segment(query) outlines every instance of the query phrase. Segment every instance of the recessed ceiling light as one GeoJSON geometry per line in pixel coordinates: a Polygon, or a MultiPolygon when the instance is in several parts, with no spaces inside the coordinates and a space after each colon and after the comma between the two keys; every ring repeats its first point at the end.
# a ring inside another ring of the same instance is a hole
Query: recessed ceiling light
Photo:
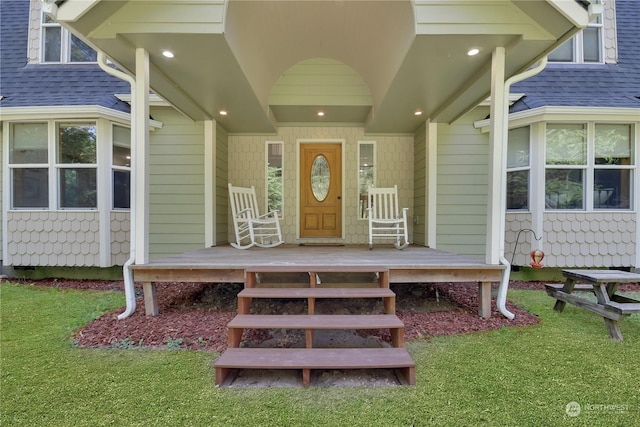
{"type": "Polygon", "coordinates": [[[322,117],[326,114],[322,111],[319,111],[317,114],[317,116],[322,117]]]}
{"type": "Polygon", "coordinates": [[[168,50],[164,50],[162,53],[163,56],[167,58],[174,58],[174,53],[168,50]]]}
{"type": "Polygon", "coordinates": [[[479,49],[477,48],[471,48],[467,53],[468,56],[474,56],[478,54],[479,53],[479,49]]]}
{"type": "Polygon", "coordinates": [[[220,110],[219,113],[221,116],[225,116],[229,113],[225,110],[220,110]]]}
{"type": "Polygon", "coordinates": [[[415,116],[420,116],[424,113],[420,110],[416,110],[414,113],[415,116]]]}

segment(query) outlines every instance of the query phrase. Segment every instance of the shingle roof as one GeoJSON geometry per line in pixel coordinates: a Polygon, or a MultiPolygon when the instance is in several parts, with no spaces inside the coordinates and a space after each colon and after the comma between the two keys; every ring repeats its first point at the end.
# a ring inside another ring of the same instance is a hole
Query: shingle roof
{"type": "Polygon", "coordinates": [[[640,35],[638,23],[640,19],[640,0],[616,0],[616,14],[618,53],[618,64],[552,64],[536,76],[514,85],[511,90],[514,92],[525,93],[525,97],[512,106],[511,111],[514,112],[546,106],[580,106],[634,108],[640,108],[640,35]]]}
{"type": "Polygon", "coordinates": [[[26,0],[14,0],[8,1],[0,0],[0,94],[3,98],[0,102],[0,107],[77,105],[97,105],[120,111],[130,112],[129,104],[116,99],[114,93],[127,93],[131,90],[128,84],[107,74],[99,68],[97,64],[27,64],[30,1],[26,0]]]}

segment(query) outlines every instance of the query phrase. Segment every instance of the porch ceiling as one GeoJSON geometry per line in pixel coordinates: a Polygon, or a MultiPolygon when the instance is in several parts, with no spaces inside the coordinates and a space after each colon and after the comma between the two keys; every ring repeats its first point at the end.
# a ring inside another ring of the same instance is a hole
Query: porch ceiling
{"type": "Polygon", "coordinates": [[[230,132],[273,133],[280,123],[362,123],[370,133],[411,132],[428,118],[437,122],[451,122],[489,95],[491,53],[498,46],[506,47],[506,75],[510,76],[528,67],[587,23],[587,12],[572,0],[479,0],[472,2],[459,0],[331,1],[241,1],[201,0],[188,2],[165,0],[68,0],[58,5],[57,19],[131,73],[135,71],[135,47],[149,51],[151,87],[158,94],[194,120],[215,119],[230,132]],[[314,57],[345,65],[354,75],[335,72],[336,68],[322,63],[299,80],[282,77],[314,57]],[[175,53],[173,60],[162,57],[163,49],[175,53]],[[479,54],[470,58],[466,53],[471,48],[479,48],[479,54]],[[320,109],[326,114],[321,118],[314,114],[320,109]],[[424,113],[419,118],[413,114],[417,109],[424,113]],[[229,112],[226,117],[218,113],[223,109],[229,112]]]}

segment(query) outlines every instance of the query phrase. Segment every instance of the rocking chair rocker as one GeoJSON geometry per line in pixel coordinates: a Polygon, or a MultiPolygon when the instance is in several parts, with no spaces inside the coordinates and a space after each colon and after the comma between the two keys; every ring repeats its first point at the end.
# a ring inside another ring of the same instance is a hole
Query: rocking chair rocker
{"type": "Polygon", "coordinates": [[[281,232],[278,215],[278,211],[272,211],[260,216],[254,187],[247,188],[243,187],[234,187],[230,182],[228,185],[229,189],[231,209],[236,241],[230,245],[239,249],[247,249],[255,245],[264,248],[274,247],[284,243],[281,232]]]}
{"type": "Polygon", "coordinates": [[[399,212],[398,202],[397,185],[390,188],[381,188],[369,187],[367,199],[367,207],[369,223],[369,248],[373,249],[373,239],[391,239],[395,240],[394,245],[397,249],[403,249],[409,245],[407,223],[407,214],[408,208],[403,208],[401,216],[399,212]]]}

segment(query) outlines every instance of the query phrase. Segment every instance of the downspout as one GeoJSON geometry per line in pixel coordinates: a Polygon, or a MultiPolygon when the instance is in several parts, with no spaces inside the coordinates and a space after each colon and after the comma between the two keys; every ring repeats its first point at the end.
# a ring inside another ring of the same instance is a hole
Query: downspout
{"type": "MultiPolygon", "coordinates": [[[[126,305],[125,311],[118,316],[118,319],[123,319],[132,315],[136,307],[133,273],[130,267],[135,262],[136,253],[135,222],[132,217],[136,211],[135,206],[136,184],[131,185],[130,194],[130,255],[123,267],[123,274],[125,291],[126,305]]],[[[132,100],[131,105],[131,118],[135,117],[136,104],[134,100],[135,84],[135,79],[129,75],[114,68],[109,66],[106,61],[106,55],[102,52],[98,50],[97,57],[97,61],[100,68],[108,74],[125,81],[131,85],[132,100]]],[[[132,144],[135,143],[136,128],[136,121],[131,119],[131,138],[132,144]]],[[[135,162],[131,162],[131,179],[135,182],[135,162]]]]}
{"type": "MultiPolygon", "coordinates": [[[[515,315],[506,309],[506,299],[510,277],[511,265],[504,256],[505,252],[506,218],[506,193],[505,176],[502,177],[501,212],[502,218],[500,227],[501,235],[499,250],[499,262],[506,267],[502,273],[496,301],[498,310],[508,319],[514,319],[515,315]]],[[[507,159],[508,114],[509,116],[508,107],[509,93],[511,85],[536,75],[542,71],[547,65],[547,56],[544,56],[536,66],[517,75],[513,76],[505,81],[503,94],[504,98],[505,113],[507,118],[504,122],[503,141],[501,141],[503,150],[502,163],[502,176],[507,168],[507,159]]]]}

